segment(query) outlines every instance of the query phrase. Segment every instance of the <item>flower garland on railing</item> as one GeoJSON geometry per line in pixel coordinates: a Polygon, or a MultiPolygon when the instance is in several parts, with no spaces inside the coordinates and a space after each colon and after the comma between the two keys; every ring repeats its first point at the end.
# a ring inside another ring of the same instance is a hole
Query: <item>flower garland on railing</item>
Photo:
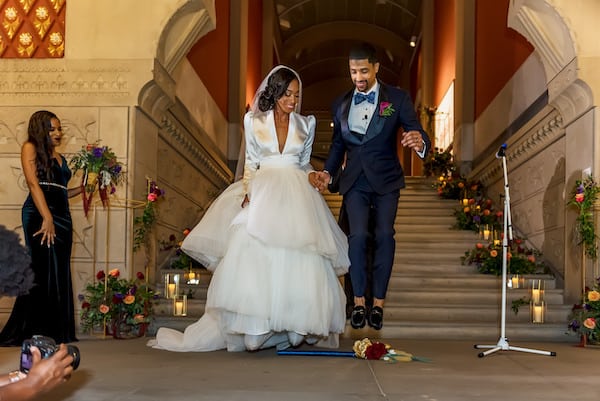
{"type": "Polygon", "coordinates": [[[147,188],[146,203],[142,215],[135,218],[134,223],[135,228],[133,250],[136,251],[141,247],[147,245],[148,240],[148,236],[154,225],[158,216],[157,215],[156,204],[158,200],[164,196],[164,191],[157,186],[156,182],[147,177],[147,188]]]}
{"type": "Polygon", "coordinates": [[[568,205],[578,207],[579,214],[576,220],[576,231],[578,235],[578,244],[583,244],[585,254],[591,259],[596,260],[598,255],[597,246],[597,233],[596,235],[592,210],[600,192],[600,188],[595,182],[591,175],[583,180],[577,180],[569,201],[568,205]]]}

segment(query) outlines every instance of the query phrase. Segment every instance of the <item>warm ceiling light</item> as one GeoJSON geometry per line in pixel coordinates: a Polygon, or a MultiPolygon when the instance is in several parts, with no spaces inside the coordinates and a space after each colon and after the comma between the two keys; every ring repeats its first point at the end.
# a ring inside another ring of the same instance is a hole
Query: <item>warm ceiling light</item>
{"type": "Polygon", "coordinates": [[[417,38],[414,34],[413,37],[412,35],[409,43],[410,47],[416,47],[416,42],[417,38]]]}

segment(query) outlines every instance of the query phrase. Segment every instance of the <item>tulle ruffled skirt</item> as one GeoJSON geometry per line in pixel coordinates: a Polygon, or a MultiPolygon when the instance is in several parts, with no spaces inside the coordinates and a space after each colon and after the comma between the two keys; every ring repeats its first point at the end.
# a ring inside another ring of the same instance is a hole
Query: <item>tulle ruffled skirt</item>
{"type": "Polygon", "coordinates": [[[344,332],[345,318],[345,296],[337,276],[345,273],[349,265],[346,236],[339,228],[321,195],[311,187],[304,171],[287,166],[269,166],[258,171],[250,189],[250,204],[242,210],[243,188],[241,182],[232,184],[213,203],[201,221],[185,239],[181,249],[214,271],[208,291],[205,314],[199,321],[189,326],[184,333],[164,328],[159,329],[156,340],[150,344],[156,347],[176,351],[207,351],[225,348],[235,351],[273,346],[284,348],[304,340],[313,343],[321,340],[321,345],[337,346],[337,334],[344,332]]]}

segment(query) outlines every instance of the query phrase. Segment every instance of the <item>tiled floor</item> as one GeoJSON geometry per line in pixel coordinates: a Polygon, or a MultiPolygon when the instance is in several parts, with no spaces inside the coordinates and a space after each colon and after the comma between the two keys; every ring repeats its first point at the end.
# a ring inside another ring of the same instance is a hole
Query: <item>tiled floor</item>
{"type": "MultiPolygon", "coordinates": [[[[500,351],[480,359],[473,343],[464,341],[387,340],[393,347],[430,359],[430,363],[414,362],[388,364],[382,361],[369,361],[346,357],[304,356],[280,356],[273,349],[251,353],[229,353],[222,351],[207,353],[175,353],[147,348],[145,339],[122,340],[87,338],[76,344],[81,350],[81,365],[68,383],[42,398],[47,401],[62,400],[106,401],[177,400],[290,400],[307,401],[330,400],[458,401],[477,400],[502,401],[597,400],[598,365],[600,361],[600,349],[576,347],[576,341],[556,343],[514,343],[509,345],[557,352],[557,356],[553,357],[515,351],[500,351]]],[[[0,348],[0,370],[7,371],[18,367],[19,348],[0,348]]],[[[352,350],[352,340],[342,340],[340,350],[352,350]]],[[[498,339],[484,339],[480,344],[495,344],[498,339]]],[[[307,346],[300,349],[313,349],[307,346]]]]}

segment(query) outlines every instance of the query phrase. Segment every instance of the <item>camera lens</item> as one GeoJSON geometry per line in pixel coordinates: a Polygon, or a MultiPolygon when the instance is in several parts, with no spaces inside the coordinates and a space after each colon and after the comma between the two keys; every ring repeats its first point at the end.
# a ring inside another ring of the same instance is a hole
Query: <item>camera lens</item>
{"type": "Polygon", "coordinates": [[[73,357],[73,361],[71,365],[73,368],[74,371],[78,368],[80,361],[80,352],[78,348],[78,347],[71,345],[67,345],[68,354],[72,356],[73,357]]]}

